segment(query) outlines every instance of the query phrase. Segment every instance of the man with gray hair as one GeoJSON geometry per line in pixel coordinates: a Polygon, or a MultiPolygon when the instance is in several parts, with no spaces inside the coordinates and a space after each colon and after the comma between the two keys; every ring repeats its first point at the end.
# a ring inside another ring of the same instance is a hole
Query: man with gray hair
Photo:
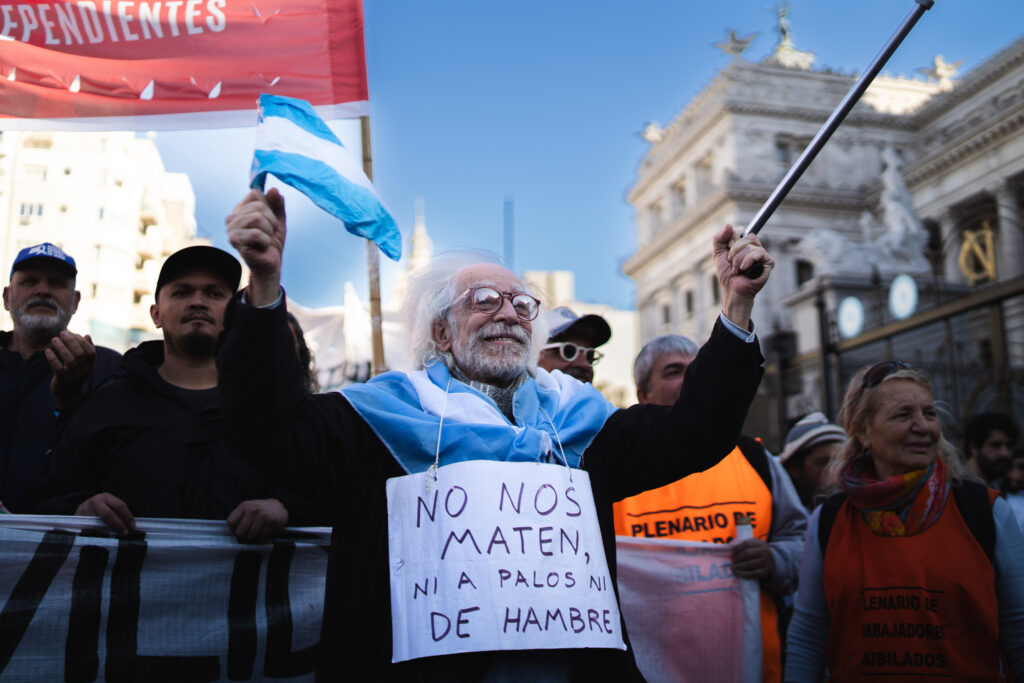
{"type": "Polygon", "coordinates": [[[641,404],[671,405],[679,395],[686,370],[699,351],[698,345],[692,340],[683,336],[670,334],[657,337],[643,346],[634,363],[634,378],[637,390],[638,399],[641,404]]]}
{"type": "MultiPolygon", "coordinates": [[[[754,537],[736,544],[732,551],[732,568],[736,577],[760,581],[762,588],[762,672],[764,681],[781,681],[782,648],[779,606],[783,597],[795,591],[808,516],[784,468],[754,439],[741,435],[734,450],[710,469],[690,475],[672,483],[630,497],[614,504],[615,531],[619,536],[669,538],[688,541],[728,543],[737,538],[736,526],[741,517],[749,518],[754,537]]],[[[664,335],[651,340],[642,348],[633,366],[639,403],[669,406],[676,402],[687,380],[687,369],[696,360],[699,348],[693,340],[679,335],[664,335]]],[[[721,634],[726,639],[734,634],[721,634]]]]}
{"type": "Polygon", "coordinates": [[[75,334],[67,330],[70,319],[77,310],[81,295],[75,288],[77,269],[74,259],[55,244],[45,243],[22,249],[15,258],[10,275],[10,283],[3,291],[4,308],[12,315],[13,331],[0,333],[0,394],[3,406],[0,413],[0,507],[18,513],[28,512],[29,502],[25,491],[43,473],[46,453],[54,440],[58,412],[70,408],[81,396],[117,370],[121,360],[120,354],[108,348],[94,346],[90,337],[75,334]]]}
{"type": "Polygon", "coordinates": [[[714,237],[714,261],[724,295],[722,316],[691,366],[689,384],[673,407],[638,406],[617,412],[591,385],[536,367],[537,351],[547,334],[537,322],[541,304],[514,273],[493,262],[443,260],[410,281],[405,332],[419,370],[387,373],[337,394],[304,396],[298,383],[280,280],[285,231],[284,202],[279,192],[252,190],[227,218],[228,237],[250,268],[250,284],[231,311],[218,357],[219,387],[231,441],[242,455],[290,462],[307,498],[329,507],[335,519],[318,662],[319,680],[639,680],[607,574],[614,581],[615,551],[611,502],[711,466],[732,449],[761,375],[761,357],[748,322],[755,297],[774,263],[754,237],[737,238],[729,225],[714,237]],[[758,261],[766,271],[753,281],[739,272],[758,261]],[[565,591],[566,603],[548,602],[555,591],[565,591]],[[607,609],[571,600],[607,600],[607,609]],[[515,528],[491,522],[511,517],[517,521],[515,528]]]}

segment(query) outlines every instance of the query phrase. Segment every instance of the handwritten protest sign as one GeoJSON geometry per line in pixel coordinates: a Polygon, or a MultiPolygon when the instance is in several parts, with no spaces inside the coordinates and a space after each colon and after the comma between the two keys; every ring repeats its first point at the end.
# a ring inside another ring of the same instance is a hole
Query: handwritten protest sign
{"type": "Polygon", "coordinates": [[[428,656],[477,651],[595,647],[624,649],[619,613],[603,549],[589,477],[585,472],[551,464],[468,461],[440,467],[435,476],[426,472],[387,480],[391,596],[394,662],[428,656]]]}

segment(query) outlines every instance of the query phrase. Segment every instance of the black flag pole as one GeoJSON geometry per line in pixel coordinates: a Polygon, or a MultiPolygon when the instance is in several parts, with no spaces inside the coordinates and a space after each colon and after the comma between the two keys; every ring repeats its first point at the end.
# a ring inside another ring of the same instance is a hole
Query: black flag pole
{"type": "MultiPolygon", "coordinates": [[[[933,6],[935,0],[915,0],[915,6],[854,84],[758,211],[745,230],[743,235],[758,234],[813,160],[858,101],[874,79],[923,14],[933,6]]],[[[741,272],[745,276],[754,280],[762,274],[763,266],[760,262],[741,272]]]]}

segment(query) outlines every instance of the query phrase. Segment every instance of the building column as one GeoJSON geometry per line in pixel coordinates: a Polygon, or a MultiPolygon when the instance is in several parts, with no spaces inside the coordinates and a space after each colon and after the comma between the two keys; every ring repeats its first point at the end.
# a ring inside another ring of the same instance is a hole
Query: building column
{"type": "Polygon", "coordinates": [[[996,202],[999,221],[996,246],[997,256],[997,280],[1006,280],[1024,273],[1024,261],[1021,257],[1024,241],[1021,231],[1021,222],[1020,207],[1014,185],[1004,180],[990,191],[996,202]]]}
{"type": "Polygon", "coordinates": [[[650,340],[651,336],[650,315],[650,310],[651,294],[645,294],[642,299],[638,293],[637,310],[639,319],[640,335],[640,340],[641,344],[645,343],[650,340]]]}
{"type": "Polygon", "coordinates": [[[951,210],[946,209],[936,218],[940,227],[941,241],[943,253],[943,275],[946,281],[952,283],[963,283],[965,279],[959,268],[958,260],[962,239],[959,233],[956,218],[951,210]]]}
{"type": "Polygon", "coordinates": [[[696,310],[698,316],[697,339],[706,339],[710,334],[708,310],[713,310],[716,317],[721,308],[721,303],[714,303],[714,294],[710,280],[710,275],[716,273],[713,258],[710,271],[705,270],[701,261],[694,264],[694,273],[697,284],[695,288],[696,310]]]}
{"type": "MultiPolygon", "coordinates": [[[[1006,280],[1024,274],[1024,263],[1021,258],[1024,248],[1024,236],[1021,229],[1021,210],[1015,185],[1004,180],[991,191],[996,202],[999,222],[996,245],[997,257],[997,279],[1006,280]]],[[[1003,327],[1001,340],[1005,345],[1005,358],[1009,368],[1020,367],[1024,364],[1024,300],[1020,297],[1014,297],[1003,302],[999,320],[1003,327]]],[[[1002,395],[1008,391],[1004,389],[1002,395]]]]}
{"type": "Polygon", "coordinates": [[[682,275],[675,277],[671,282],[670,287],[671,304],[670,305],[670,332],[676,334],[680,333],[685,320],[685,310],[684,295],[682,283],[682,275]]]}

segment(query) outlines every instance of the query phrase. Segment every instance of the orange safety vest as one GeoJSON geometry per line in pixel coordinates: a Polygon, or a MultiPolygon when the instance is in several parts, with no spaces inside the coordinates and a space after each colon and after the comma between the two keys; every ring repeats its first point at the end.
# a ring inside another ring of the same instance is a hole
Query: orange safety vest
{"type": "Polygon", "coordinates": [[[824,556],[823,583],[832,626],[829,635],[827,660],[832,681],[917,681],[922,680],[1001,681],[998,639],[998,612],[994,568],[964,520],[952,495],[938,521],[923,533],[902,537],[883,537],[873,534],[853,505],[846,501],[836,515],[824,556]]]}
{"type": "MultiPolygon", "coordinates": [[[[736,518],[742,515],[751,516],[754,537],[767,541],[772,519],[772,497],[768,487],[737,445],[723,460],[708,470],[690,475],[673,483],[625,499],[613,505],[616,536],[656,537],[690,541],[728,543],[736,537],[736,518]]],[[[762,589],[760,605],[762,634],[762,680],[775,682],[781,680],[781,642],[779,637],[777,608],[773,597],[762,589]]]]}

